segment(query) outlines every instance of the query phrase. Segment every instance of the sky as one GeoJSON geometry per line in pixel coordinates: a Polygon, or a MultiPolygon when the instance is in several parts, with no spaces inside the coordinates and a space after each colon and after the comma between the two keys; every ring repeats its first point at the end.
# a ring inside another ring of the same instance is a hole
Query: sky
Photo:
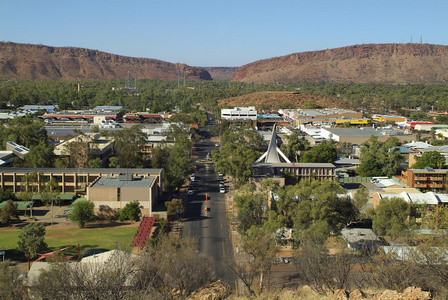
{"type": "Polygon", "coordinates": [[[173,63],[184,63],[191,66],[210,67],[237,67],[256,61],[301,52],[329,49],[360,44],[409,43],[409,42],[448,45],[448,0],[442,0],[241,0],[32,0],[0,0],[0,41],[46,45],[57,47],[76,47],[93,49],[119,55],[157,59],[173,63]]]}

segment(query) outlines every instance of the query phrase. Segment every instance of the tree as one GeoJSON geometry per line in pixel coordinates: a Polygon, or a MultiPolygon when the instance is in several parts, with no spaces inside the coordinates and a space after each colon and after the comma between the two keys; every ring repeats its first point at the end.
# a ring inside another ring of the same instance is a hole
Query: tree
{"type": "Polygon", "coordinates": [[[25,163],[28,167],[37,168],[44,168],[53,167],[53,162],[54,158],[53,147],[46,143],[40,143],[40,144],[33,146],[25,157],[25,163]]]}
{"type": "Polygon", "coordinates": [[[299,161],[298,157],[298,153],[299,155],[310,147],[310,144],[308,140],[304,137],[300,137],[299,133],[295,130],[293,133],[289,135],[286,139],[286,143],[285,143],[280,146],[280,150],[287,156],[290,161],[299,161]]]}
{"type": "Polygon", "coordinates": [[[409,226],[408,218],[410,215],[410,207],[408,203],[402,199],[397,197],[381,199],[383,200],[380,203],[375,209],[368,212],[372,218],[372,226],[375,231],[380,234],[384,234],[390,236],[392,240],[396,240],[396,238],[404,234],[404,233],[409,226]]]}
{"type": "Polygon", "coordinates": [[[73,208],[72,212],[69,217],[71,221],[77,222],[79,227],[80,228],[84,228],[86,223],[94,220],[95,219],[94,210],[94,206],[93,202],[87,201],[79,201],[77,202],[76,202],[73,208]]]}
{"type": "Polygon", "coordinates": [[[45,227],[42,223],[31,223],[22,228],[18,236],[19,241],[18,242],[18,247],[19,251],[23,252],[27,256],[29,252],[31,257],[35,257],[37,253],[43,253],[47,250],[48,246],[45,242],[44,237],[46,232],[45,227]]]}
{"type": "Polygon", "coordinates": [[[102,168],[102,162],[101,158],[97,158],[93,159],[90,159],[88,162],[88,167],[91,168],[102,168]]]}
{"type": "Polygon", "coordinates": [[[416,157],[416,163],[411,167],[414,169],[424,169],[425,167],[429,167],[437,169],[442,169],[446,162],[445,157],[438,152],[436,151],[431,151],[423,153],[421,157],[416,157]]]}
{"type": "Polygon", "coordinates": [[[305,163],[333,163],[337,158],[337,152],[336,148],[332,146],[325,143],[323,143],[318,145],[303,153],[302,154],[300,158],[300,162],[305,163]]]}
{"type": "Polygon", "coordinates": [[[360,217],[361,209],[365,206],[368,201],[369,197],[369,193],[367,189],[362,185],[356,190],[356,192],[353,198],[353,205],[354,207],[352,216],[350,218],[350,222],[355,221],[357,221],[360,217]]]}
{"type": "Polygon", "coordinates": [[[0,211],[0,222],[4,223],[5,224],[11,224],[12,220],[19,219],[19,214],[17,209],[18,205],[17,203],[13,203],[13,201],[8,199],[6,205],[1,208],[0,211]]]}
{"type": "Polygon", "coordinates": [[[178,298],[183,299],[187,297],[194,291],[208,283],[213,282],[215,278],[213,271],[213,263],[206,257],[198,253],[198,243],[196,239],[188,237],[178,239],[170,235],[166,235],[159,238],[158,242],[147,246],[144,253],[140,256],[137,264],[139,272],[134,285],[137,290],[142,290],[147,294],[149,293],[155,299],[173,299],[172,294],[175,290],[178,298]]]}
{"type": "Polygon", "coordinates": [[[185,210],[185,206],[182,199],[172,199],[171,201],[167,201],[166,200],[165,205],[167,208],[167,215],[172,216],[176,214],[180,214],[181,215],[183,214],[185,210]]]}
{"type": "Polygon", "coordinates": [[[112,167],[129,168],[142,168],[145,164],[141,151],[146,143],[147,141],[147,134],[142,131],[142,126],[135,125],[129,128],[125,128],[119,131],[115,131],[112,136],[115,138],[114,151],[115,152],[114,156],[118,157],[117,161],[120,165],[115,165],[112,167]]]}
{"type": "Polygon", "coordinates": [[[141,207],[139,201],[136,200],[126,204],[125,207],[117,212],[117,219],[120,221],[128,220],[135,221],[139,221],[140,219],[141,211],[141,207]]]}
{"type": "Polygon", "coordinates": [[[272,233],[253,225],[242,237],[242,245],[244,253],[244,259],[236,259],[230,263],[230,267],[234,273],[236,275],[241,279],[251,295],[255,295],[253,284],[254,279],[258,274],[260,277],[260,288],[258,289],[259,293],[262,293],[264,285],[266,285],[264,277],[269,276],[272,265],[275,263],[277,254],[279,250],[274,237],[272,233]]]}
{"type": "Polygon", "coordinates": [[[297,251],[295,257],[295,264],[299,275],[313,290],[322,295],[328,294],[328,291],[334,292],[338,289],[349,289],[351,284],[349,274],[353,271],[356,257],[349,253],[345,244],[338,245],[338,250],[336,255],[329,255],[328,250],[325,245],[308,240],[303,240],[297,251]]]}
{"type": "Polygon", "coordinates": [[[372,135],[367,141],[362,144],[360,159],[360,164],[356,170],[357,173],[361,176],[392,176],[399,172],[401,168],[401,164],[404,160],[404,157],[396,147],[400,145],[400,141],[396,138],[392,137],[383,143],[378,140],[378,137],[372,135]]]}
{"type": "Polygon", "coordinates": [[[28,299],[25,295],[24,286],[21,280],[21,275],[16,267],[11,265],[9,261],[0,262],[0,299],[10,300],[21,299],[28,299]]]}

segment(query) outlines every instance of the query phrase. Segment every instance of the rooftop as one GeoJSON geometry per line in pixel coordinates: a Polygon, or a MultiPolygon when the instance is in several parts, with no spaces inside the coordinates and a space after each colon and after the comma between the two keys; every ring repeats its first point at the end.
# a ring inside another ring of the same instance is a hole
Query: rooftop
{"type": "Polygon", "coordinates": [[[135,177],[131,180],[121,180],[118,178],[114,178],[100,177],[98,180],[93,183],[90,187],[114,187],[118,188],[135,187],[133,188],[140,187],[149,187],[153,184],[154,180],[154,178],[149,178],[135,177]]]}
{"type": "Polygon", "coordinates": [[[353,128],[329,128],[325,130],[327,130],[333,134],[333,135],[349,137],[369,137],[373,135],[378,137],[383,136],[404,135],[403,131],[399,131],[394,129],[387,129],[375,128],[377,129],[369,128],[361,128],[357,129],[353,128]]]}

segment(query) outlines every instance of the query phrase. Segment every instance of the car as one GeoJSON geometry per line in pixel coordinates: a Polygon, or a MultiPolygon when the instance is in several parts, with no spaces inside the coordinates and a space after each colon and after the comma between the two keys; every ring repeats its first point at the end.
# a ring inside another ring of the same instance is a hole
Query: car
{"type": "Polygon", "coordinates": [[[193,196],[194,194],[194,190],[188,190],[187,194],[189,195],[187,196],[193,196]]]}
{"type": "Polygon", "coordinates": [[[221,187],[220,189],[220,193],[223,194],[226,192],[224,187],[221,187]]]}
{"type": "Polygon", "coordinates": [[[220,188],[224,187],[224,182],[220,182],[219,185],[220,188]]]}
{"type": "Polygon", "coordinates": [[[215,147],[219,147],[219,143],[215,143],[215,147]]]}
{"type": "Polygon", "coordinates": [[[190,180],[193,181],[195,181],[195,173],[192,173],[190,176],[190,180]]]}
{"type": "Polygon", "coordinates": [[[221,172],[219,175],[219,180],[222,181],[223,180],[223,176],[224,176],[221,172]]]}

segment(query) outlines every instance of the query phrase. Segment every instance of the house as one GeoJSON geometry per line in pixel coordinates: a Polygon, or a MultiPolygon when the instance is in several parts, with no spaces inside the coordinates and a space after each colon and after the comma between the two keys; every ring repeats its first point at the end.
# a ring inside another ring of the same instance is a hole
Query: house
{"type": "Polygon", "coordinates": [[[85,133],[66,140],[55,146],[53,151],[56,156],[61,156],[70,155],[69,149],[69,145],[74,142],[82,142],[87,143],[90,151],[93,158],[100,158],[104,162],[112,155],[113,147],[115,140],[101,137],[99,133],[85,133]]]}
{"type": "Polygon", "coordinates": [[[379,246],[383,244],[382,240],[378,238],[378,236],[374,233],[372,229],[364,228],[345,228],[341,230],[341,232],[343,238],[347,243],[348,248],[352,251],[359,250],[375,250],[379,246]]]}
{"type": "Polygon", "coordinates": [[[446,189],[446,177],[447,169],[435,169],[428,167],[424,169],[409,169],[402,171],[402,181],[406,183],[410,187],[417,188],[424,191],[432,191],[438,193],[444,192],[446,189]]]}

